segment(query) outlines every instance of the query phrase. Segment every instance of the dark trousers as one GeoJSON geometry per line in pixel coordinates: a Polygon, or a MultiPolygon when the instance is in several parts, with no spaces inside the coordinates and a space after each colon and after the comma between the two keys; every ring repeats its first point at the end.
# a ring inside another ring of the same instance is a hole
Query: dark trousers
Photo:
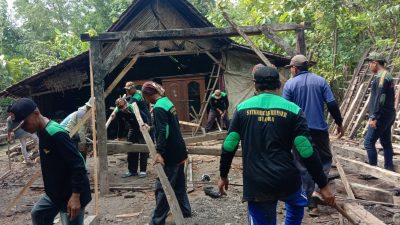
{"type": "MultiPolygon", "coordinates": [[[[310,130],[310,134],[312,139],[312,143],[314,151],[318,154],[322,164],[323,170],[326,176],[328,176],[331,168],[332,162],[332,156],[331,152],[330,147],[329,133],[326,131],[310,130]]],[[[302,181],[302,187],[306,194],[308,199],[311,199],[312,194],[316,189],[318,192],[318,188],[315,183],[296,151],[294,155],[295,159],[295,163],[300,172],[302,181]]],[[[309,201],[309,207],[314,208],[318,206],[315,202],[309,201]]]]}
{"type": "MultiPolygon", "coordinates": [[[[138,167],[139,161],[140,163],[140,172],[146,172],[147,170],[147,161],[149,157],[149,153],[138,153],[128,152],[127,155],[128,168],[129,172],[133,173],[137,173],[138,167]]],[[[128,136],[128,141],[135,143],[144,144],[145,142],[138,132],[134,132],[134,130],[133,129],[129,129],[128,136]]]]}
{"type": "Polygon", "coordinates": [[[393,158],[393,150],[391,138],[391,128],[395,120],[395,112],[394,114],[379,119],[377,122],[377,127],[376,129],[369,127],[366,134],[364,142],[365,149],[367,150],[368,159],[370,165],[377,166],[377,151],[375,145],[378,139],[379,139],[384,151],[384,168],[390,170],[394,171],[393,158]]]}
{"type": "MultiPolygon", "coordinates": [[[[169,166],[164,166],[164,170],[173,189],[175,193],[176,197],[178,201],[184,217],[191,217],[191,208],[186,190],[184,168],[184,164],[179,165],[169,166]]],[[[167,216],[170,209],[169,205],[167,201],[166,196],[161,184],[160,180],[157,178],[155,185],[156,208],[154,209],[150,224],[153,225],[164,225],[167,216]]]]}
{"type": "Polygon", "coordinates": [[[221,118],[221,116],[219,112],[213,109],[210,109],[208,116],[207,124],[205,129],[206,129],[207,132],[213,129],[213,128],[215,124],[215,119],[217,119],[222,129],[227,130],[229,127],[229,119],[227,113],[221,118]]]}

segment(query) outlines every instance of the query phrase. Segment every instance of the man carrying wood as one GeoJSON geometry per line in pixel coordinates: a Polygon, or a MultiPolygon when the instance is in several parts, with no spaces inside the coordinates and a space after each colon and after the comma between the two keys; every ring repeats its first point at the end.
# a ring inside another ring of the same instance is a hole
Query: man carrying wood
{"type": "Polygon", "coordinates": [[[394,105],[395,97],[394,81],[391,75],[385,68],[386,59],[380,54],[376,52],[372,52],[367,59],[370,61],[369,66],[371,70],[375,75],[371,88],[371,95],[369,105],[369,126],[365,138],[364,145],[367,152],[370,166],[371,165],[377,166],[377,152],[375,145],[379,138],[384,151],[384,168],[388,170],[394,171],[393,158],[393,150],[391,138],[391,128],[394,123],[396,114],[394,105]]]}
{"type": "MultiPolygon", "coordinates": [[[[124,98],[118,98],[116,101],[116,108],[111,115],[112,119],[116,118],[118,122],[118,136],[117,140],[119,140],[123,137],[124,133],[124,126],[126,122],[129,126],[129,128],[127,140],[133,143],[145,144],[145,142],[138,123],[134,113],[133,105],[128,103],[128,101],[124,98]]],[[[138,176],[142,178],[147,176],[147,165],[148,153],[144,154],[140,152],[140,173],[137,172],[138,168],[139,160],[139,154],[137,153],[128,152],[127,160],[128,162],[128,172],[121,177],[125,178],[133,176],[138,176]]],[[[140,113],[143,119],[144,123],[149,124],[150,116],[143,108],[139,106],[140,113]]]]}
{"type": "Polygon", "coordinates": [[[226,93],[221,91],[221,90],[216,89],[218,90],[215,90],[211,97],[210,104],[210,110],[208,115],[208,119],[206,129],[208,133],[213,127],[215,124],[217,118],[219,122],[222,128],[222,129],[227,130],[229,126],[229,121],[227,112],[229,107],[229,101],[226,93]]]}
{"type": "MultiPolygon", "coordinates": [[[[147,82],[142,86],[142,91],[145,98],[149,103],[154,104],[153,114],[156,139],[156,147],[157,153],[154,160],[154,163],[160,163],[163,167],[166,175],[175,193],[184,217],[191,217],[191,209],[186,190],[184,168],[184,164],[188,156],[185,144],[180,129],[179,121],[175,107],[173,104],[167,97],[163,96],[164,90],[161,86],[153,82],[147,82]]],[[[154,210],[150,224],[153,225],[164,225],[169,211],[169,207],[166,196],[159,179],[157,179],[155,184],[156,206],[154,210]]]]}
{"type": "MultiPolygon", "coordinates": [[[[84,116],[88,110],[90,110],[93,102],[90,98],[89,101],[85,103],[85,105],[81,107],[76,111],[68,115],[60,124],[69,134],[73,128],[77,125],[84,116]]],[[[89,127],[84,125],[79,129],[78,133],[71,138],[72,140],[75,144],[78,150],[79,149],[79,143],[81,143],[85,144],[85,149],[81,151],[80,151],[82,155],[86,162],[86,160],[87,150],[88,146],[86,146],[87,141],[86,140],[86,132],[88,128],[89,127]]]]}
{"type": "Polygon", "coordinates": [[[56,215],[60,213],[62,225],[83,225],[84,217],[85,207],[91,200],[91,194],[90,187],[84,160],[67,133],[59,124],[41,115],[36,105],[31,99],[25,98],[21,98],[15,102],[10,110],[15,116],[14,122],[22,122],[22,128],[30,133],[38,132],[40,157],[45,193],[43,197],[36,203],[31,212],[33,225],[47,225],[52,224],[56,215]]]}
{"type": "Polygon", "coordinates": [[[36,134],[32,134],[25,131],[21,128],[20,127],[20,123],[16,123],[12,121],[15,117],[15,115],[9,110],[13,107],[10,105],[7,109],[8,114],[9,112],[9,116],[7,119],[7,139],[8,143],[10,143],[12,139],[12,133],[14,133],[14,137],[15,139],[19,139],[21,146],[21,152],[24,158],[23,164],[24,163],[28,164],[29,165],[33,163],[31,159],[30,161],[29,155],[27,151],[27,144],[29,140],[29,138],[33,139],[35,145],[39,145],[39,140],[36,134]]]}
{"type": "Polygon", "coordinates": [[[327,204],[331,205],[335,204],[335,198],[327,186],[328,182],[317,153],[313,150],[306,120],[300,107],[284,99],[278,95],[281,84],[278,71],[270,67],[258,68],[254,75],[255,88],[257,95],[239,104],[236,109],[226,138],[223,143],[220,164],[220,178],[218,185],[221,194],[225,195],[229,185],[228,174],[236,151],[241,140],[243,160],[243,200],[248,202],[249,224],[260,225],[276,225],[276,208],[278,199],[286,203],[286,225],[300,225],[304,214],[304,208],[307,204],[307,199],[302,190],[300,174],[295,165],[291,151],[294,144],[301,158],[312,177],[321,189],[321,193],[327,204]]]}
{"type": "MultiPolygon", "coordinates": [[[[304,111],[312,139],[312,143],[315,150],[319,156],[326,176],[328,176],[332,163],[332,153],[330,148],[330,144],[328,126],[325,120],[324,108],[324,104],[326,104],[329,111],[338,127],[339,138],[344,135],[344,129],[342,125],[342,118],[338,104],[336,102],[330,87],[325,79],[308,71],[309,64],[307,58],[303,55],[296,55],[291,60],[290,65],[286,66],[290,68],[291,74],[294,76],[285,83],[283,90],[283,97],[299,106],[304,111]]],[[[317,205],[311,198],[314,191],[318,189],[310,175],[294,150],[294,155],[296,159],[297,165],[302,175],[303,188],[306,192],[307,196],[309,199],[309,214],[312,216],[319,216],[317,205]]]]}

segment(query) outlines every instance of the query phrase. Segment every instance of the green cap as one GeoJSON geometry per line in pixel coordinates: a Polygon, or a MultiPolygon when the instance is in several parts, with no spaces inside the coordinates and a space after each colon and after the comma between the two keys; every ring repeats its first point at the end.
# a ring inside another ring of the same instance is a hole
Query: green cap
{"type": "Polygon", "coordinates": [[[371,52],[367,58],[367,60],[371,61],[375,61],[387,63],[387,62],[384,56],[381,54],[377,52],[371,52]]]}

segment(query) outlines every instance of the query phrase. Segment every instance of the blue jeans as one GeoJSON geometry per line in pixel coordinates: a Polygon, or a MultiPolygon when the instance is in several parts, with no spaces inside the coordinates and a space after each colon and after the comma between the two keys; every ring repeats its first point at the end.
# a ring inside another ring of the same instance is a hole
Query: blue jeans
{"type": "MultiPolygon", "coordinates": [[[[248,202],[248,213],[249,225],[276,225],[276,213],[277,201],[268,201],[266,202],[248,202]]],[[[300,187],[299,190],[284,199],[281,200],[285,202],[286,214],[285,225],[301,225],[302,220],[304,216],[304,207],[307,206],[307,199],[304,192],[303,193],[300,187]]]]}
{"type": "Polygon", "coordinates": [[[55,218],[58,213],[60,213],[60,216],[62,225],[83,225],[84,223],[84,215],[85,209],[81,207],[80,213],[74,220],[70,220],[70,219],[67,212],[61,210],[53,203],[49,197],[46,194],[42,196],[40,200],[36,203],[31,212],[32,220],[32,224],[35,225],[53,225],[54,218],[55,218]]]}
{"type": "Polygon", "coordinates": [[[395,114],[382,118],[377,121],[377,127],[376,129],[369,127],[366,134],[364,142],[364,146],[367,151],[368,159],[370,165],[377,166],[377,151],[375,145],[378,139],[380,139],[380,142],[383,148],[384,154],[384,168],[390,170],[394,171],[393,158],[393,150],[391,138],[391,128],[394,122],[395,118],[395,114]]]}
{"type": "MultiPolygon", "coordinates": [[[[173,189],[180,206],[182,213],[184,217],[191,217],[191,208],[186,190],[185,178],[184,169],[184,164],[180,165],[170,166],[164,166],[164,170],[173,189]]],[[[156,207],[153,212],[150,224],[153,225],[165,225],[165,220],[167,216],[170,209],[166,196],[161,184],[160,180],[157,178],[155,185],[156,207]]]]}

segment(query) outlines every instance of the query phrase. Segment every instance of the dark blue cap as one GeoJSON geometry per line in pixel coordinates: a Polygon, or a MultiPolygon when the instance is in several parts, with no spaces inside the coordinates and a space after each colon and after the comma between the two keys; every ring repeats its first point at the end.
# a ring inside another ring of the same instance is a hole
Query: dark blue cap
{"type": "Polygon", "coordinates": [[[254,82],[260,84],[274,82],[280,81],[279,73],[277,69],[271,67],[265,66],[258,68],[254,74],[254,82]]]}
{"type": "Polygon", "coordinates": [[[26,119],[30,114],[34,112],[37,107],[37,104],[32,100],[28,98],[20,98],[13,104],[10,110],[10,112],[14,114],[15,117],[14,118],[13,122],[17,122],[18,123],[26,119]]]}

